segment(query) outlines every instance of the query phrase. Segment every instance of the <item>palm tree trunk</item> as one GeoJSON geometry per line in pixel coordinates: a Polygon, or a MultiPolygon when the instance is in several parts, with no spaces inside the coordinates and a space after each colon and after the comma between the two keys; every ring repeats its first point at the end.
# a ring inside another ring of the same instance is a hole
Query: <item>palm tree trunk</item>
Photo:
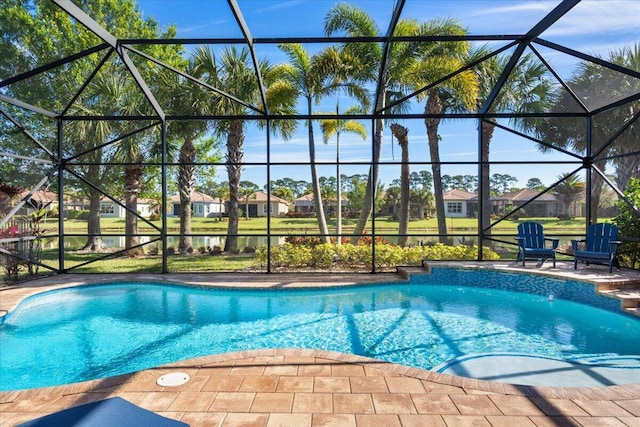
{"type": "Polygon", "coordinates": [[[138,233],[138,227],[137,216],[130,212],[137,212],[137,203],[138,195],[141,190],[141,182],[142,170],[140,165],[134,165],[125,167],[125,175],[124,179],[125,183],[124,189],[125,197],[125,205],[128,210],[125,215],[125,249],[127,249],[127,255],[132,256],[136,256],[143,255],[144,251],[141,247],[130,249],[140,244],[140,240],[138,233]]]}
{"type": "MultiPolygon", "coordinates": [[[[312,121],[310,119],[308,122],[309,152],[312,183],[312,187],[314,198],[314,204],[318,225],[322,240],[326,243],[330,243],[330,237],[328,234],[328,229],[324,209],[316,162],[315,146],[312,121]]],[[[311,99],[307,99],[308,107],[308,111],[311,111],[311,99]]]]}
{"type": "MultiPolygon", "coordinates": [[[[439,151],[439,140],[438,129],[441,119],[437,118],[427,118],[425,121],[427,132],[432,170],[434,189],[434,197],[439,238],[440,243],[446,243],[447,237],[446,221],[443,195],[442,178],[439,151]]],[[[441,114],[443,108],[440,98],[436,90],[431,90],[425,108],[425,114],[441,114]]]]}
{"type": "Polygon", "coordinates": [[[240,185],[242,166],[241,164],[243,156],[243,142],[244,138],[243,129],[243,124],[241,120],[235,120],[231,122],[227,142],[227,161],[226,165],[229,184],[229,219],[224,250],[226,252],[235,252],[238,248],[238,235],[239,217],[238,213],[240,196],[240,185]]]}
{"type": "Polygon", "coordinates": [[[480,185],[482,186],[482,202],[480,208],[481,208],[482,222],[481,220],[482,227],[481,234],[486,238],[491,236],[491,231],[489,227],[491,222],[491,211],[490,176],[489,154],[490,150],[490,143],[495,129],[494,124],[497,120],[494,118],[489,118],[489,123],[482,121],[481,129],[482,135],[481,165],[482,173],[480,185]]]}
{"type": "Polygon", "coordinates": [[[191,234],[192,230],[192,223],[191,221],[192,213],[191,209],[192,199],[195,183],[195,168],[194,163],[196,155],[196,151],[193,142],[193,135],[189,135],[185,139],[180,151],[178,180],[180,201],[180,227],[179,250],[184,253],[188,253],[193,251],[193,246],[191,234]]]}
{"type": "MultiPolygon", "coordinates": [[[[375,122],[375,132],[373,144],[372,163],[369,170],[368,181],[363,200],[363,204],[361,208],[359,217],[350,240],[350,244],[356,244],[361,237],[365,229],[367,223],[373,211],[375,194],[377,188],[377,184],[379,172],[379,164],[384,132],[384,119],[378,117],[375,122]]],[[[386,91],[382,90],[377,103],[384,109],[386,96],[386,91]]]]}
{"type": "Polygon", "coordinates": [[[96,190],[91,188],[89,191],[89,216],[87,222],[87,241],[82,249],[86,250],[99,252],[107,248],[103,241],[101,235],[101,227],[100,223],[101,217],[101,200],[102,194],[96,190]]]}
{"type": "Polygon", "coordinates": [[[409,161],[408,138],[408,129],[397,124],[391,124],[391,130],[401,148],[402,154],[402,160],[400,178],[401,184],[398,241],[398,245],[405,247],[408,241],[410,202],[410,170],[409,161]]]}
{"type": "MultiPolygon", "coordinates": [[[[605,182],[598,174],[592,174],[591,189],[590,207],[591,215],[591,220],[594,224],[598,222],[598,209],[600,202],[605,182]]],[[[600,169],[604,174],[605,170],[603,165],[600,169]]]]}
{"type": "MultiPolygon", "coordinates": [[[[106,249],[106,246],[103,241],[101,235],[101,227],[100,223],[101,217],[101,204],[100,202],[103,194],[91,187],[88,188],[89,206],[89,216],[87,222],[87,230],[88,238],[82,250],[99,251],[106,249]]],[[[100,182],[100,167],[96,161],[96,164],[89,165],[86,175],[91,182],[100,182]]]]}
{"type": "MultiPolygon", "coordinates": [[[[640,156],[636,155],[628,155],[624,157],[619,157],[614,160],[614,163],[616,167],[616,184],[621,191],[625,190],[631,178],[639,177],[640,171],[640,156]]],[[[604,170],[604,167],[600,168],[604,170]]]]}

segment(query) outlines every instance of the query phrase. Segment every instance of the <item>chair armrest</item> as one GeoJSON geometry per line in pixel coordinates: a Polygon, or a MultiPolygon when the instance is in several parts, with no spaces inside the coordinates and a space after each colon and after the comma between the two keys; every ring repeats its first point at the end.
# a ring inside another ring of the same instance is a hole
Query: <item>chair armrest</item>
{"type": "Polygon", "coordinates": [[[520,247],[523,247],[524,245],[525,238],[520,236],[516,236],[515,239],[520,247]]]}
{"type": "Polygon", "coordinates": [[[574,252],[578,250],[578,243],[586,242],[586,238],[582,239],[573,239],[571,240],[572,246],[572,248],[574,252]]]}
{"type": "Polygon", "coordinates": [[[620,241],[616,240],[617,241],[610,241],[609,244],[612,249],[611,252],[615,252],[617,250],[617,246],[621,245],[624,242],[620,241]]]}
{"type": "Polygon", "coordinates": [[[551,241],[552,245],[552,249],[557,249],[557,248],[559,244],[559,238],[551,237],[545,237],[545,240],[551,241]]]}

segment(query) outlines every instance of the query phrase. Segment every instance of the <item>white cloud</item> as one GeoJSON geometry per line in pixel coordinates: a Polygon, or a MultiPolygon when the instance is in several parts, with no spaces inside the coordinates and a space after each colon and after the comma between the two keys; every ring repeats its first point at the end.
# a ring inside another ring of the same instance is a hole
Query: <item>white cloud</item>
{"type": "MultiPolygon", "coordinates": [[[[610,35],[614,33],[628,33],[637,35],[640,28],[640,1],[634,0],[583,0],[542,34],[542,38],[564,36],[610,35]]],[[[561,1],[532,1],[512,2],[493,8],[479,8],[471,11],[472,27],[481,26],[485,29],[499,29],[499,33],[505,33],[515,30],[519,32],[526,31],[555,8],[561,1]],[[528,28],[520,28],[526,22],[528,28]]],[[[472,31],[478,32],[478,27],[472,31]]]]}
{"type": "Polygon", "coordinates": [[[512,2],[505,6],[490,8],[480,8],[472,15],[479,16],[495,16],[519,13],[544,12],[550,11],[559,2],[555,1],[530,1],[528,2],[512,2]]]}
{"type": "Polygon", "coordinates": [[[260,13],[286,9],[294,7],[302,3],[302,1],[300,0],[291,0],[289,1],[284,1],[275,3],[267,7],[257,9],[257,12],[261,12],[260,13]]]}
{"type": "Polygon", "coordinates": [[[636,0],[583,0],[548,30],[543,36],[568,36],[591,35],[618,33],[635,33],[637,37],[640,26],[640,3],[636,0]]]}
{"type": "Polygon", "coordinates": [[[225,20],[220,20],[216,21],[208,21],[204,22],[196,23],[190,26],[177,26],[178,33],[182,34],[200,30],[204,28],[210,28],[225,24],[228,22],[225,20]]]}

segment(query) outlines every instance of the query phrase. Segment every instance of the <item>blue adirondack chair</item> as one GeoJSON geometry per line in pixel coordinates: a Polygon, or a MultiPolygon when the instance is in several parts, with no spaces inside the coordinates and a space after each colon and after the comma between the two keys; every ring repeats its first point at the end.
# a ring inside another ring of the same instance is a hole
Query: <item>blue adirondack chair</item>
{"type": "Polygon", "coordinates": [[[559,238],[553,238],[545,237],[542,224],[530,221],[519,224],[517,228],[518,234],[516,237],[518,244],[518,257],[516,262],[521,260],[524,267],[526,259],[540,259],[542,263],[548,259],[552,259],[554,268],[556,265],[556,252],[559,242],[559,238]],[[550,247],[547,242],[551,243],[550,247]]]}
{"type": "Polygon", "coordinates": [[[619,264],[617,258],[617,251],[618,247],[622,242],[617,240],[618,229],[615,225],[607,223],[597,223],[589,226],[587,230],[587,234],[585,239],[580,239],[572,240],[572,246],[574,254],[574,269],[577,269],[578,261],[582,261],[588,265],[591,263],[608,265],[610,274],[614,263],[619,270],[619,264]]]}

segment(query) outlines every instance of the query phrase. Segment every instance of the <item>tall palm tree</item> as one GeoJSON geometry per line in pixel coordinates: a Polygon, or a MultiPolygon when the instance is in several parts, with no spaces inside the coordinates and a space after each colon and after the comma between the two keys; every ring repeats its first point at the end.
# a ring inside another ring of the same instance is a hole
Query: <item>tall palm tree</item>
{"type": "MultiPolygon", "coordinates": [[[[168,132],[171,140],[181,140],[178,156],[178,175],[177,179],[180,204],[179,221],[180,221],[178,250],[183,253],[193,252],[192,229],[192,199],[196,181],[196,168],[195,164],[198,154],[196,140],[208,130],[208,121],[187,121],[183,120],[169,123],[168,132]]],[[[183,115],[194,114],[206,114],[211,112],[209,96],[204,87],[185,80],[174,73],[162,75],[166,77],[162,86],[163,90],[161,95],[171,110],[183,115]]],[[[196,56],[192,55],[186,67],[187,74],[196,74],[196,56]]]]}
{"type": "MultiPolygon", "coordinates": [[[[554,89],[549,70],[530,53],[521,57],[495,99],[491,107],[491,111],[514,113],[541,113],[549,110],[554,100],[554,89]]],[[[490,166],[489,162],[490,146],[497,121],[494,117],[482,119],[481,126],[481,161],[482,179],[479,184],[482,190],[481,211],[482,233],[487,237],[491,235],[490,224],[490,166]]],[[[479,108],[492,91],[511,57],[494,55],[480,63],[474,70],[477,74],[479,86],[477,106],[479,108]]],[[[523,131],[531,131],[534,127],[533,121],[515,117],[508,119],[512,126],[523,131]]],[[[486,56],[489,52],[484,46],[470,52],[470,59],[475,60],[486,56]]]]}
{"type": "MultiPolygon", "coordinates": [[[[66,169],[80,177],[78,184],[86,194],[89,202],[89,215],[87,219],[87,240],[81,249],[99,252],[107,248],[101,236],[101,201],[103,194],[113,190],[113,184],[116,180],[114,168],[108,167],[104,164],[113,161],[115,150],[113,146],[102,146],[106,141],[113,139],[117,132],[113,122],[100,120],[98,121],[77,121],[71,122],[64,136],[73,134],[73,143],[69,142],[66,146],[73,149],[64,154],[71,163],[66,169]],[[75,162],[81,162],[81,165],[74,165],[75,162]]],[[[121,104],[118,100],[122,93],[120,89],[123,85],[119,73],[103,72],[95,77],[87,87],[85,91],[71,108],[69,112],[90,115],[118,114],[121,104]]],[[[70,175],[69,179],[74,180],[74,175],[70,175]]]]}
{"type": "MultiPolygon", "coordinates": [[[[367,134],[365,126],[361,123],[355,120],[335,119],[322,119],[320,123],[325,145],[331,137],[336,136],[336,198],[337,202],[336,221],[336,243],[340,245],[342,232],[342,200],[340,168],[340,135],[343,133],[352,133],[361,136],[363,140],[366,140],[367,134]]],[[[357,106],[351,106],[345,111],[345,115],[362,113],[363,109],[357,106]]],[[[336,109],[336,114],[340,113],[338,105],[336,109]]]]}
{"type": "MultiPolygon", "coordinates": [[[[343,32],[349,37],[373,37],[378,36],[380,32],[374,20],[365,12],[356,6],[345,3],[339,3],[330,10],[325,18],[325,33],[329,36],[337,32],[343,32]]],[[[376,81],[383,54],[383,47],[377,43],[343,43],[342,48],[347,57],[356,58],[352,71],[352,75],[364,83],[376,81]]],[[[372,165],[369,171],[368,181],[358,221],[355,227],[351,242],[355,244],[363,233],[372,211],[374,192],[377,186],[376,180],[378,176],[378,166],[383,138],[384,120],[380,117],[375,120],[372,165]]],[[[392,82],[392,75],[388,70],[387,75],[383,76],[383,85],[375,104],[379,108],[383,108],[387,97],[387,90],[392,82]]]]}
{"type": "MultiPolygon", "coordinates": [[[[212,86],[223,89],[232,96],[214,94],[210,99],[212,111],[234,117],[240,117],[256,111],[251,105],[261,103],[260,88],[251,61],[249,50],[244,48],[239,51],[233,46],[222,51],[218,60],[209,48],[198,48],[194,54],[195,74],[212,86]]],[[[238,239],[240,188],[246,120],[239,118],[225,120],[217,120],[212,127],[217,134],[226,136],[226,164],[229,186],[229,219],[224,250],[228,252],[237,250],[238,239]]],[[[258,66],[266,88],[267,101],[272,113],[292,114],[295,97],[290,88],[282,84],[283,67],[275,67],[265,60],[261,60],[258,66]]],[[[286,139],[292,136],[295,129],[295,122],[288,120],[272,121],[271,129],[280,134],[286,139]]],[[[263,105],[263,111],[268,107],[263,105]]]]}
{"type": "MultiPolygon", "coordinates": [[[[610,145],[599,152],[603,144],[613,137],[624,124],[628,123],[639,110],[638,101],[633,101],[627,104],[602,112],[593,117],[591,132],[592,152],[595,156],[593,163],[604,174],[609,160],[615,168],[615,183],[619,190],[624,189],[631,178],[640,174],[640,157],[636,155],[640,148],[640,126],[632,124],[613,141],[610,145]]],[[[584,60],[575,71],[567,83],[589,109],[597,108],[609,102],[618,100],[640,91],[638,79],[584,60]],[[590,94],[586,98],[583,94],[590,94]]],[[[540,139],[557,146],[570,149],[586,155],[588,141],[583,120],[563,118],[549,118],[537,121],[536,128],[540,139]]],[[[640,44],[628,46],[611,52],[608,57],[608,61],[631,70],[640,71],[640,44]]],[[[592,222],[596,222],[601,196],[604,191],[605,181],[599,174],[595,173],[591,175],[590,209],[592,222]]],[[[558,95],[551,112],[574,112],[583,111],[570,93],[565,91],[558,95]]]]}
{"type": "MultiPolygon", "coordinates": [[[[445,241],[447,233],[439,149],[441,138],[438,131],[442,119],[436,116],[446,112],[458,112],[474,109],[478,92],[478,85],[476,77],[470,70],[465,70],[424,92],[418,94],[418,100],[426,99],[424,113],[432,116],[425,119],[433,178],[435,203],[439,237],[440,241],[445,241]]],[[[460,69],[464,66],[468,56],[470,46],[469,42],[439,42],[420,45],[413,68],[410,73],[412,82],[417,90],[460,69]]],[[[416,31],[421,35],[452,35],[461,36],[467,33],[466,29],[454,19],[434,20],[422,23],[416,31]]]]}
{"type": "MultiPolygon", "coordinates": [[[[378,111],[385,111],[389,101],[400,98],[412,87],[410,83],[410,73],[416,63],[416,55],[420,52],[418,43],[393,43],[390,48],[384,75],[378,76],[384,50],[380,43],[343,43],[342,48],[345,58],[352,58],[349,76],[364,84],[380,82],[380,87],[375,104],[378,111]]],[[[365,12],[356,6],[344,3],[340,3],[333,7],[328,13],[325,19],[325,34],[330,35],[342,31],[347,37],[377,37],[380,32],[374,20],[365,12]]],[[[373,207],[374,194],[377,187],[379,165],[385,122],[383,115],[378,115],[375,121],[372,162],[369,172],[368,181],[361,211],[352,238],[352,243],[356,242],[362,234],[371,215],[373,207]]],[[[394,31],[394,36],[417,36],[420,30],[426,30],[415,20],[400,19],[394,31]]],[[[439,29],[437,24],[428,30],[443,34],[445,29],[439,29]]],[[[395,106],[396,110],[407,107],[400,104],[395,106]]]]}
{"type": "Polygon", "coordinates": [[[410,204],[410,177],[408,129],[394,122],[390,127],[392,133],[401,147],[402,154],[402,158],[400,178],[400,206],[399,219],[398,242],[399,246],[406,246],[408,240],[410,204]]]}
{"type": "MultiPolygon", "coordinates": [[[[313,113],[313,103],[317,104],[323,97],[342,89],[350,90],[351,85],[341,80],[342,72],[344,66],[338,51],[332,48],[328,48],[310,57],[308,53],[301,44],[295,43],[291,44],[282,44],[278,46],[287,56],[290,62],[285,67],[285,77],[297,92],[297,96],[305,100],[306,112],[310,117],[313,113]]],[[[316,162],[316,153],[313,126],[313,120],[307,120],[309,157],[311,173],[311,181],[315,211],[321,237],[326,243],[330,241],[316,162]]]]}
{"type": "Polygon", "coordinates": [[[564,173],[557,177],[559,182],[554,188],[556,194],[559,198],[564,208],[563,216],[571,216],[570,209],[571,205],[578,200],[583,194],[585,188],[585,184],[577,175],[569,173],[564,173]]]}

